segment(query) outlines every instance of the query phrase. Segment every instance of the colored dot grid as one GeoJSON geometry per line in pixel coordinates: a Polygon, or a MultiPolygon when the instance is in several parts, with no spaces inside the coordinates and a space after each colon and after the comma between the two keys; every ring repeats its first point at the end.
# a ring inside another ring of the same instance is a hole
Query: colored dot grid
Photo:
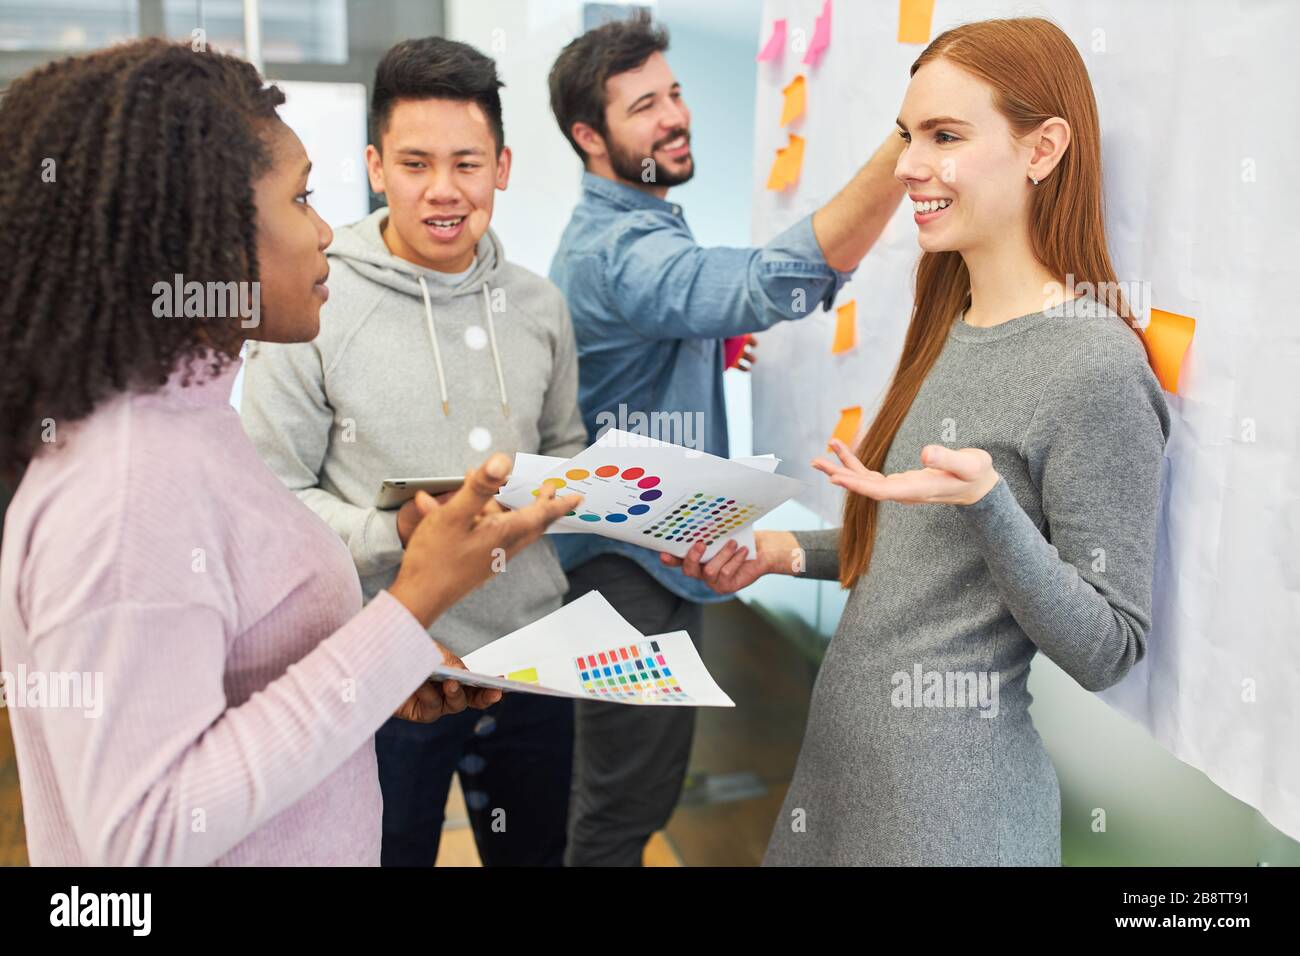
{"type": "Polygon", "coordinates": [[[708,546],[730,534],[757,517],[758,507],[723,496],[714,496],[696,492],[682,501],[671,511],[666,513],[641,533],[668,542],[686,542],[692,544],[701,540],[708,546]]]}
{"type": "MultiPolygon", "coordinates": [[[[619,479],[629,484],[629,490],[633,492],[635,503],[608,512],[603,515],[592,512],[579,514],[575,511],[569,511],[566,516],[577,516],[581,521],[620,523],[649,512],[652,503],[662,497],[663,493],[657,486],[662,482],[660,477],[647,474],[645,468],[631,467],[622,470],[621,474],[618,466],[604,465],[590,471],[577,467],[566,472],[563,478],[553,477],[545,479],[540,487],[532,491],[533,496],[540,494],[541,488],[548,485],[554,488],[557,494],[571,483],[587,481],[593,475],[604,480],[619,479]]],[[[578,487],[578,491],[585,493],[585,489],[578,487]]]]}
{"type": "Polygon", "coordinates": [[[592,653],[576,658],[576,668],[585,693],[597,699],[655,699],[674,702],[688,702],[691,698],[682,691],[657,641],[649,640],[640,643],[592,653]]]}

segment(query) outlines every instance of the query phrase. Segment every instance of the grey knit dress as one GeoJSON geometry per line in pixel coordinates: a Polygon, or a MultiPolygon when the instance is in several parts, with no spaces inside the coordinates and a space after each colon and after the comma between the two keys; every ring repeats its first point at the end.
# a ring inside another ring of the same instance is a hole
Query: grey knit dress
{"type": "MultiPolygon", "coordinates": [[[[1170,416],[1163,395],[1134,329],[1089,296],[985,329],[958,320],[890,448],[884,473],[920,468],[920,449],[929,444],[986,449],[1002,479],[974,506],[880,503],[873,564],[852,590],[818,675],[797,769],[772,835],[763,865],[1060,865],[1060,798],[1056,774],[1028,712],[1030,662],[1039,649],[1089,691],[1114,685],[1143,656],[1149,627],[1157,518],[1170,416]]],[[[838,577],[838,529],[796,533],[810,578],[838,577]]]]}

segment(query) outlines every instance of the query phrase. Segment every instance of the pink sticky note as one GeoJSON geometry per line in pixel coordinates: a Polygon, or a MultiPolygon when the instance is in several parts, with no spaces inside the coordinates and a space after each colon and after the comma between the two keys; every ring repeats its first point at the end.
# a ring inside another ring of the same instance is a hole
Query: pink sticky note
{"type": "Polygon", "coordinates": [[[806,64],[816,65],[829,45],[831,30],[831,0],[825,0],[822,12],[816,19],[813,35],[803,61],[806,64]]]}
{"type": "Polygon", "coordinates": [[[776,19],[773,24],[773,31],[768,41],[756,57],[756,61],[766,61],[779,58],[783,52],[786,41],[787,31],[787,19],[776,19]]]}

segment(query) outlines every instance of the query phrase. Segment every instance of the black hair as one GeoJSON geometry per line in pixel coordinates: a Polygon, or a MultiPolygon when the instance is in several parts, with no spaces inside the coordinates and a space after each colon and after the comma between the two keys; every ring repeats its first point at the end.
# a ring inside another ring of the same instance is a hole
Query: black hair
{"type": "Polygon", "coordinates": [[[652,54],[668,50],[669,40],[666,29],[654,25],[648,12],[639,9],[632,17],[609,22],[584,34],[571,42],[562,50],[549,75],[550,100],[552,111],[562,132],[580,158],[586,163],[587,156],[572,134],[572,126],[578,122],[587,124],[603,136],[607,135],[605,112],[607,103],[606,84],[610,77],[640,67],[652,54]]]}
{"type": "Polygon", "coordinates": [[[436,36],[402,41],[390,48],[377,67],[371,100],[369,123],[370,141],[377,149],[381,149],[381,138],[394,107],[399,100],[432,98],[474,102],[482,108],[489,122],[498,155],[505,144],[502,110],[499,90],[504,85],[497,74],[495,61],[468,44],[436,36]]]}
{"type": "Polygon", "coordinates": [[[120,391],[158,389],[183,360],[211,352],[214,373],[227,364],[244,336],[238,318],[160,319],[154,315],[154,284],[177,275],[203,282],[257,282],[255,181],[272,163],[259,121],[275,119],[284,95],[242,59],[153,38],[49,63],[13,81],[0,102],[0,259],[6,271],[0,301],[0,473],[16,476],[48,437],[47,422],[58,428],[89,415],[100,402],[120,391]]]}

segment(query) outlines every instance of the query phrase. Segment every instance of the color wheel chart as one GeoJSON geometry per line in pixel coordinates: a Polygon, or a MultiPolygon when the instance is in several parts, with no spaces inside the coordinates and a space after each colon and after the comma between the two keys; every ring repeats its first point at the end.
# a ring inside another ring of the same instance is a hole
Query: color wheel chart
{"type": "MultiPolygon", "coordinates": [[[[553,486],[558,496],[565,487],[583,495],[585,500],[581,511],[569,511],[566,516],[590,523],[606,522],[618,525],[647,514],[663,495],[660,477],[647,473],[645,468],[634,466],[621,469],[613,464],[600,466],[591,471],[578,467],[567,470],[562,477],[545,478],[540,484],[553,486]]],[[[532,495],[540,494],[540,488],[533,490],[532,495]]]]}
{"type": "Polygon", "coordinates": [[[643,700],[656,698],[661,702],[691,702],[691,698],[683,692],[658,641],[646,639],[639,642],[603,651],[596,651],[576,658],[576,669],[584,690],[589,695],[598,699],[630,699],[643,700]]]}

